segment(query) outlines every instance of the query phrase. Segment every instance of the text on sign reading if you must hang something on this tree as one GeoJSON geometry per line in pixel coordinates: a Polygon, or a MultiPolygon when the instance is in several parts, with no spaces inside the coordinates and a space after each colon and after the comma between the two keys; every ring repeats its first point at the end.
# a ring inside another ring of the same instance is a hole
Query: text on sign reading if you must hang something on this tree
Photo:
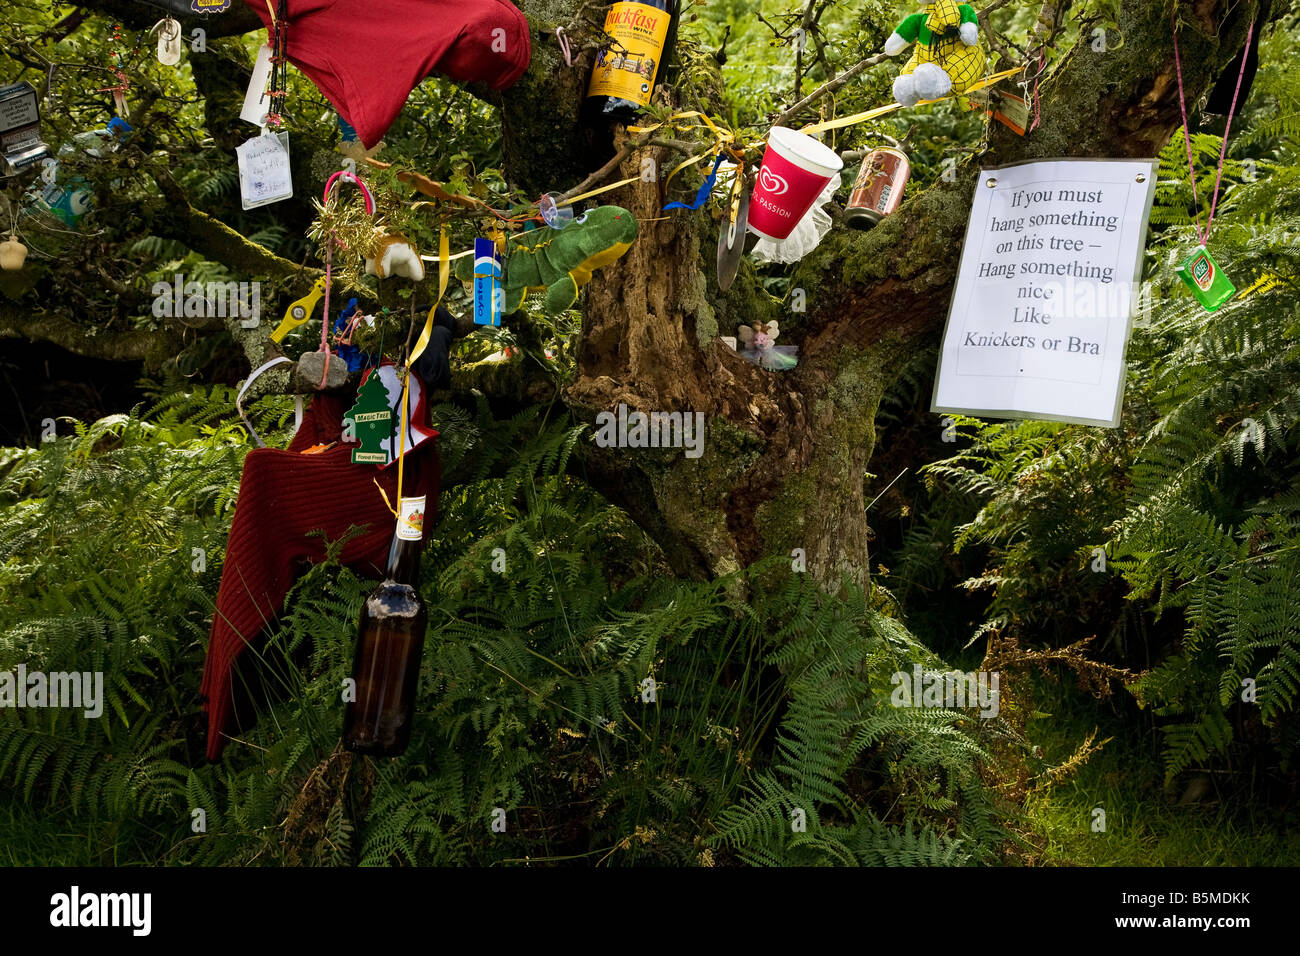
{"type": "Polygon", "coordinates": [[[1043,418],[1112,426],[1118,421],[1124,352],[1134,305],[1155,177],[1153,161],[1097,160],[1059,160],[982,170],[978,181],[940,360],[933,410],[1007,417],[1043,418]]]}

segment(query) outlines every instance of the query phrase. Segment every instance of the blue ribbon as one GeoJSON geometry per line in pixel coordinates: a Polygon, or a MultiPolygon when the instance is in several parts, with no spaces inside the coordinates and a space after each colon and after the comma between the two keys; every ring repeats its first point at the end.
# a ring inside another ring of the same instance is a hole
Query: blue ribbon
{"type": "Polygon", "coordinates": [[[690,204],[675,201],[664,206],[663,211],[678,209],[697,210],[706,202],[715,185],[719,167],[724,157],[721,150],[715,160],[711,173],[706,178],[697,192],[694,202],[690,204]]]}

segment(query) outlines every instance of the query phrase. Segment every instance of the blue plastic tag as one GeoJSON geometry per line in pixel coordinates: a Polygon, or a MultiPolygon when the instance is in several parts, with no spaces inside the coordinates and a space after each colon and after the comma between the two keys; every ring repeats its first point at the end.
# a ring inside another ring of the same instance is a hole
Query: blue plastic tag
{"type": "Polygon", "coordinates": [[[504,300],[501,263],[494,240],[476,237],[474,251],[473,291],[474,303],[474,322],[478,325],[500,326],[504,300]]]}

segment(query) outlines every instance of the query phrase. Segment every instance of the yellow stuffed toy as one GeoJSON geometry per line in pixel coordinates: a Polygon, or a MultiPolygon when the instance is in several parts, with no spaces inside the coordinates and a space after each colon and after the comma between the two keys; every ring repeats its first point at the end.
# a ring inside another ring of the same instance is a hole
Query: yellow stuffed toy
{"type": "Polygon", "coordinates": [[[884,52],[893,57],[911,43],[917,44],[912,56],[892,85],[895,98],[902,106],[912,106],[922,99],[931,100],[966,91],[979,79],[984,63],[984,55],[978,44],[978,21],[976,12],[970,4],[959,4],[952,0],[937,0],[924,6],[924,12],[912,14],[901,22],[885,43],[884,52]]]}

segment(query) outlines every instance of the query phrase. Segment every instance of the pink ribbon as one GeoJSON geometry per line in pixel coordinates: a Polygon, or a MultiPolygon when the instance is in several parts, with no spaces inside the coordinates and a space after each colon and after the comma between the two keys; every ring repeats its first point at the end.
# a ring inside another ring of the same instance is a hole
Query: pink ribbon
{"type": "Polygon", "coordinates": [[[355,174],[348,170],[340,170],[332,175],[327,181],[324,191],[323,204],[328,204],[331,191],[336,181],[341,179],[353,183],[359,187],[363,194],[367,214],[374,215],[374,200],[367,186],[355,174]]]}
{"type": "MultiPolygon", "coordinates": [[[[1234,91],[1224,132],[1213,194],[1206,225],[1202,231],[1199,222],[1195,222],[1199,243],[1203,246],[1208,244],[1210,230],[1216,209],[1231,123],[1242,83],[1255,22],[1253,20],[1248,28],[1242,56],[1242,62],[1234,91]]],[[[1183,129],[1189,164],[1189,170],[1196,213],[1199,218],[1199,203],[1187,115],[1178,41],[1178,33],[1175,22],[1173,40],[1180,107],[1183,123],[1183,129]]]]}
{"type": "MultiPolygon", "coordinates": [[[[328,334],[330,323],[330,293],[332,274],[332,250],[334,241],[332,234],[325,244],[326,278],[323,305],[323,315],[320,351],[324,352],[326,356],[319,388],[325,388],[331,356],[328,340],[328,334]]],[[[326,182],[323,197],[323,205],[328,205],[332,189],[337,181],[351,182],[361,189],[367,215],[374,215],[375,207],[373,197],[368,188],[355,174],[347,170],[340,170],[332,175],[326,182]]]]}

